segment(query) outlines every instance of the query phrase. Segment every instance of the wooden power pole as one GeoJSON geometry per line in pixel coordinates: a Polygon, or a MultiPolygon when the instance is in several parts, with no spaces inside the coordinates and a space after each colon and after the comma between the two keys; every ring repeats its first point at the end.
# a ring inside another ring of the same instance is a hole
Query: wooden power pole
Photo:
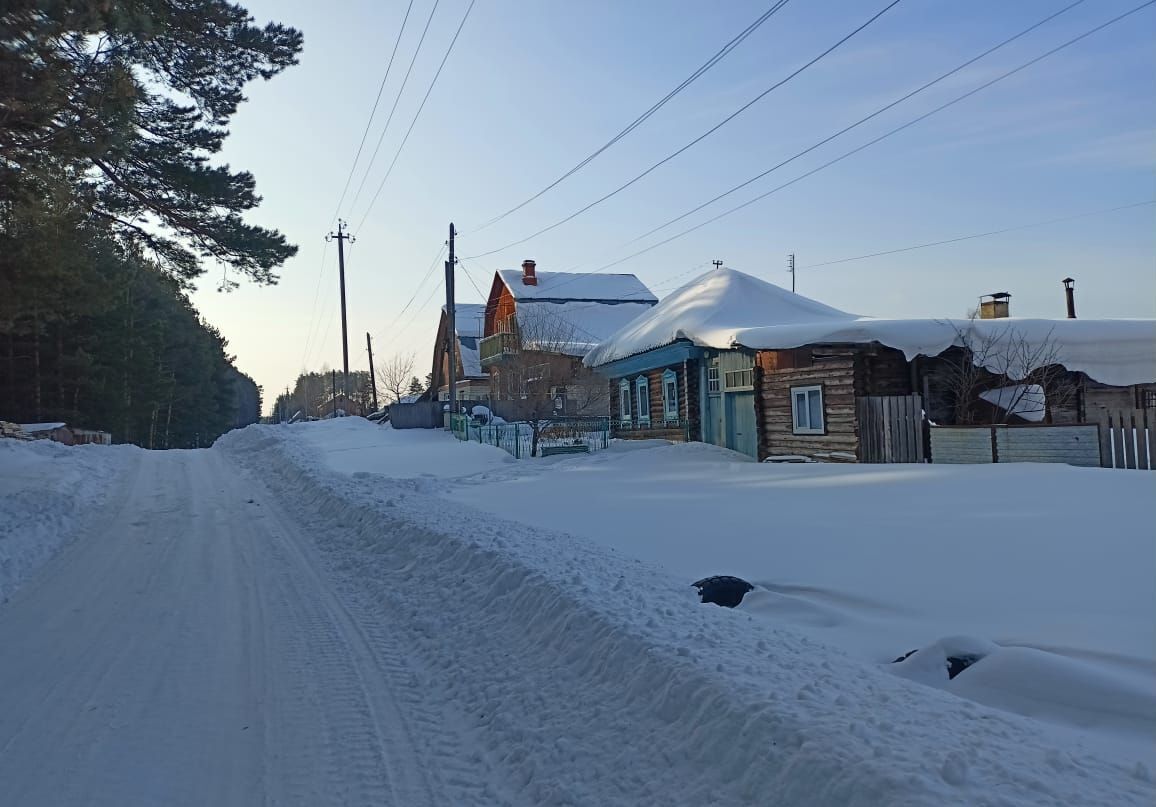
{"type": "Polygon", "coordinates": [[[456,320],[454,276],[455,262],[454,246],[455,230],[452,221],[449,226],[448,259],[445,264],[445,273],[447,326],[448,386],[448,408],[451,418],[450,424],[452,429],[452,417],[457,414],[456,395],[456,361],[457,353],[456,320]]]}
{"type": "Polygon", "coordinates": [[[340,298],[343,350],[343,392],[349,396],[348,384],[349,366],[345,284],[344,253],[344,243],[347,239],[351,243],[355,243],[355,237],[343,231],[346,223],[339,219],[336,234],[331,233],[326,236],[326,240],[336,240],[338,244],[340,298]]]}
{"type": "Polygon", "coordinates": [[[378,403],[372,349],[371,335],[368,331],[366,334],[369,365],[369,372],[370,376],[373,406],[374,412],[378,411],[378,403]]]}

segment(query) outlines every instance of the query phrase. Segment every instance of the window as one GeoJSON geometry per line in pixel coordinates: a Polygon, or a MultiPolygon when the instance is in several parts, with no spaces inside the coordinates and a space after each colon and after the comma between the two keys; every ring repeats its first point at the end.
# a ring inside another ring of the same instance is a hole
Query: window
{"type": "Polygon", "coordinates": [[[663,372],[662,378],[663,382],[663,397],[664,419],[668,421],[677,421],[679,417],[679,411],[677,387],[677,373],[670,369],[668,369],[663,372]]]}
{"type": "Polygon", "coordinates": [[[620,420],[628,423],[631,419],[631,406],[629,382],[625,379],[621,379],[619,383],[619,402],[620,420]]]}
{"type": "Polygon", "coordinates": [[[753,389],[753,368],[749,368],[743,370],[727,371],[724,377],[726,389],[730,390],[743,389],[753,389]]]}
{"type": "Polygon", "coordinates": [[[793,433],[798,434],[824,434],[825,430],[823,414],[823,398],[821,386],[791,387],[793,424],[793,433]]]}
{"type": "Polygon", "coordinates": [[[645,376],[639,376],[635,381],[635,385],[637,400],[637,413],[639,424],[648,424],[650,420],[649,381],[645,376]]]}
{"type": "Polygon", "coordinates": [[[720,392],[719,371],[717,360],[714,360],[707,369],[707,392],[716,394],[720,392]]]}

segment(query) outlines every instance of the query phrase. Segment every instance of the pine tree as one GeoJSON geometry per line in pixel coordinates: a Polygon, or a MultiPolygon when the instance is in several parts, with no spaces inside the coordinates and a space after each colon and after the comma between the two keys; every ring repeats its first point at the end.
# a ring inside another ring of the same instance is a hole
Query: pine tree
{"type": "Polygon", "coordinates": [[[424,393],[425,389],[418,377],[414,376],[411,380],[408,391],[410,394],[417,395],[424,393]]]}
{"type": "Polygon", "coordinates": [[[0,21],[0,189],[0,203],[42,197],[45,176],[67,177],[74,203],[101,221],[126,245],[148,249],[162,268],[185,282],[203,273],[204,258],[225,263],[259,283],[275,283],[274,269],[297,251],[279,232],[245,224],[239,214],[258,205],[253,175],[210,164],[209,157],[219,152],[246,83],[257,78],[268,79],[295,62],[303,41],[300,32],[274,23],[258,28],[246,10],[224,0],[74,0],[70,2],[7,0],[0,21]]]}

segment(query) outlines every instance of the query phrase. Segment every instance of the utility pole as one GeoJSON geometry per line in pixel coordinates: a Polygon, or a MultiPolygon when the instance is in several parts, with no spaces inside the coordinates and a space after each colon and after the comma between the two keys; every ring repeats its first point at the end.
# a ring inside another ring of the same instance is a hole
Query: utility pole
{"type": "Polygon", "coordinates": [[[332,405],[332,414],[335,419],[337,416],[336,387],[336,370],[331,370],[331,383],[332,405]]]}
{"type": "Polygon", "coordinates": [[[339,219],[337,233],[331,233],[326,236],[326,240],[337,240],[338,244],[341,315],[343,350],[343,390],[348,396],[348,377],[349,371],[347,326],[344,257],[344,243],[347,239],[351,243],[355,243],[355,237],[342,231],[347,223],[339,219]]]}
{"type": "Polygon", "coordinates": [[[723,266],[723,261],[721,260],[716,260],[718,259],[711,261],[717,271],[719,269],[723,266]]]}
{"type": "Polygon", "coordinates": [[[791,287],[792,293],[796,293],[796,279],[795,256],[794,252],[788,255],[788,271],[791,275],[791,287]]]}
{"type": "Polygon", "coordinates": [[[449,226],[448,259],[445,264],[445,273],[447,325],[448,386],[448,410],[451,416],[451,429],[453,415],[457,414],[456,395],[456,361],[457,351],[454,273],[455,263],[454,245],[455,231],[452,221],[449,226]]]}
{"type": "MultiPolygon", "coordinates": [[[[291,401],[291,397],[289,388],[290,387],[286,386],[285,391],[285,406],[287,410],[290,405],[291,401]]],[[[286,421],[290,418],[286,417],[285,419],[286,421]]]]}
{"type": "Polygon", "coordinates": [[[370,376],[373,406],[374,412],[378,411],[378,403],[372,349],[371,336],[369,332],[366,333],[367,343],[367,347],[369,362],[369,372],[370,376]]]}

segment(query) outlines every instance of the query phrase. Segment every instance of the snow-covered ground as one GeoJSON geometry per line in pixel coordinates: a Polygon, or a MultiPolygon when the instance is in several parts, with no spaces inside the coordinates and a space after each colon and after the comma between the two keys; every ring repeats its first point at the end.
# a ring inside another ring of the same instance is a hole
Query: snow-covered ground
{"type": "MultiPolygon", "coordinates": [[[[1032,640],[1045,621],[1029,614],[1001,633],[997,608],[956,608],[928,577],[979,574],[971,593],[983,592],[992,567],[1033,568],[1005,531],[1005,557],[965,564],[962,551],[931,562],[910,540],[874,536],[883,527],[956,535],[954,523],[993,485],[937,469],[786,468],[754,465],[706,447],[630,446],[594,455],[517,463],[493,448],[458,442],[440,432],[398,432],[354,418],[289,426],[252,426],[226,436],[210,451],[139,452],[138,467],[94,514],[87,533],[0,605],[0,803],[47,805],[449,804],[460,805],[1151,805],[1151,761],[1137,736],[1137,685],[1152,689],[1134,639],[1143,615],[1094,644],[1095,625],[1151,602],[1140,572],[1120,572],[1116,602],[1085,614],[1086,636],[1077,642],[1058,622],[1050,641],[1066,641],[1064,656],[1032,640]],[[1020,638],[958,676],[980,694],[933,686],[927,649],[901,665],[884,664],[886,654],[932,643],[955,629],[974,645],[1020,638]],[[1091,680],[1101,674],[1098,700],[1079,696],[1093,728],[1075,731],[1043,698],[1046,721],[1023,716],[1020,702],[985,705],[1006,681],[1031,673],[1038,693],[1055,702],[1091,680]],[[700,605],[688,581],[728,570],[753,578],[760,586],[738,610],[700,605]],[[744,520],[766,510],[797,530],[806,501],[823,504],[813,523],[846,527],[845,542],[778,541],[776,519],[744,520]],[[959,505],[915,525],[920,497],[959,505]],[[909,490],[907,517],[864,512],[886,512],[892,489],[909,490]],[[829,579],[824,566],[862,567],[829,579]],[[952,482],[964,490],[956,500],[937,490],[952,482]],[[875,573],[899,591],[858,580],[875,573]],[[882,554],[908,557],[902,574],[882,554]],[[655,529],[683,538],[653,539],[655,529]]],[[[1088,488],[1117,520],[1137,515],[1096,485],[1062,481],[1060,494],[1088,488]]],[[[1072,560],[1086,582],[1105,574],[1096,552],[1072,560]]],[[[1042,495],[1020,478],[1021,495],[1003,521],[1042,495]]],[[[1039,574],[1028,575],[1020,587],[1055,604],[1039,574]]],[[[1092,535],[1104,554],[1133,551],[1101,531],[1092,535]]],[[[1082,523],[1071,514],[1039,521],[1052,530],[1082,523]]],[[[995,597],[1012,589],[993,577],[995,597]]]]}
{"type": "Polygon", "coordinates": [[[135,447],[90,445],[68,447],[48,440],[24,441],[0,438],[0,603],[9,596],[41,567],[81,533],[85,523],[135,465],[141,451],[135,447]]]}
{"type": "MultiPolygon", "coordinates": [[[[438,534],[437,547],[411,546],[408,558],[456,558],[442,581],[484,570],[505,601],[529,606],[539,641],[593,619],[599,641],[579,654],[642,691],[662,684],[629,677],[605,644],[630,640],[648,662],[688,678],[676,720],[695,725],[680,709],[703,709],[696,687],[704,686],[747,716],[736,724],[712,726],[712,743],[751,731],[755,713],[830,746],[808,748],[826,763],[846,758],[848,740],[870,756],[903,759],[851,778],[876,796],[861,803],[927,803],[932,792],[939,803],[1075,803],[1089,799],[1120,803],[1150,799],[1156,717],[1152,640],[1156,609],[1153,476],[1052,466],[902,467],[759,465],[704,445],[624,444],[597,455],[515,463],[485,447],[459,443],[440,432],[380,430],[353,419],[278,433],[276,445],[299,467],[350,471],[325,482],[339,496],[438,534]],[[698,605],[688,582],[715,573],[741,574],[759,586],[736,611],[698,605]],[[977,648],[988,656],[951,682],[933,656],[977,648]],[[336,446],[372,440],[381,446],[383,460],[367,475],[364,456],[348,466],[336,446]],[[424,445],[422,472],[385,460],[395,439],[409,451],[424,445]],[[519,595],[518,588],[541,576],[551,590],[519,595]],[[915,647],[925,649],[901,665],[887,663],[915,647]],[[1090,773],[1096,757],[1109,766],[1090,773]]],[[[755,774],[733,759],[736,772],[786,787],[792,763],[782,759],[755,774]]],[[[815,791],[797,803],[845,803],[844,795],[815,791]]]]}

